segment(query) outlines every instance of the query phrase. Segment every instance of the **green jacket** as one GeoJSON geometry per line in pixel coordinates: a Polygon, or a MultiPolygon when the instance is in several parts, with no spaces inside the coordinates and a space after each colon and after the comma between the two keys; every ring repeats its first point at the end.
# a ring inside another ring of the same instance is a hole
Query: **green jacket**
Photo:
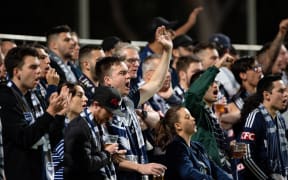
{"type": "Polygon", "coordinates": [[[222,166],[220,162],[220,158],[217,144],[216,140],[212,132],[211,121],[210,123],[209,113],[205,109],[205,103],[203,100],[203,98],[210,85],[214,82],[216,76],[219,71],[215,66],[208,68],[199,78],[195,80],[188,90],[185,95],[185,99],[184,104],[186,108],[190,111],[191,115],[195,118],[197,126],[197,132],[193,135],[192,140],[197,141],[202,143],[211,159],[219,165],[222,166]]]}

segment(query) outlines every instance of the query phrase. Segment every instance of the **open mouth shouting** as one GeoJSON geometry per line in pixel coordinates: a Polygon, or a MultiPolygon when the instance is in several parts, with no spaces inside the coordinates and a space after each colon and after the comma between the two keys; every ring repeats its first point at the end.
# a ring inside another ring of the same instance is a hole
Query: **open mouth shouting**
{"type": "Polygon", "coordinates": [[[130,81],[127,81],[125,84],[125,88],[130,90],[130,81]]]}

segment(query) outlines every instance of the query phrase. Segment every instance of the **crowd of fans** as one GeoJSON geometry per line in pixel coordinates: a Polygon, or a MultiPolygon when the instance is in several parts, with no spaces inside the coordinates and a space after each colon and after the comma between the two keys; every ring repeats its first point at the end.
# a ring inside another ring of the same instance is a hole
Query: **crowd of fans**
{"type": "Polygon", "coordinates": [[[192,11],[186,23],[175,29],[176,24],[161,17],[154,18],[149,32],[150,36],[145,47],[140,48],[115,36],[105,38],[101,45],[80,45],[77,33],[72,31],[66,24],[53,27],[46,32],[46,45],[37,43],[21,45],[6,39],[1,40],[0,53],[0,116],[1,120],[0,157],[0,179],[55,180],[60,179],[70,180],[76,179],[131,180],[160,178],[167,179],[271,179],[281,180],[287,179],[288,171],[288,118],[287,113],[288,101],[287,80],[288,68],[288,52],[284,42],[288,27],[288,19],[284,19],[280,22],[278,31],[274,39],[263,46],[256,56],[239,56],[227,35],[219,33],[211,35],[206,42],[197,42],[186,34],[195,24],[197,15],[202,11],[202,6],[192,11]],[[245,142],[245,149],[236,155],[236,145],[245,142]]]}

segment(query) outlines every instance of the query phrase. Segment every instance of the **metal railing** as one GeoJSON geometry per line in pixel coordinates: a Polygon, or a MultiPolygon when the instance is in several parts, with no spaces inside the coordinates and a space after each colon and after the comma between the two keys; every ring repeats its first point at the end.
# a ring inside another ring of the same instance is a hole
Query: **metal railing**
{"type": "MultiPolygon", "coordinates": [[[[21,41],[26,42],[26,41],[39,42],[45,42],[46,40],[47,39],[43,36],[36,36],[26,35],[8,34],[0,34],[0,40],[3,39],[8,39],[21,41]]],[[[259,45],[240,44],[233,44],[236,50],[241,51],[258,51],[263,46],[259,45]]],[[[82,39],[80,38],[79,40],[80,44],[92,44],[99,45],[103,42],[102,41],[101,39],[82,39]]],[[[147,43],[148,42],[142,41],[131,41],[132,44],[140,47],[144,47],[147,43]]]]}

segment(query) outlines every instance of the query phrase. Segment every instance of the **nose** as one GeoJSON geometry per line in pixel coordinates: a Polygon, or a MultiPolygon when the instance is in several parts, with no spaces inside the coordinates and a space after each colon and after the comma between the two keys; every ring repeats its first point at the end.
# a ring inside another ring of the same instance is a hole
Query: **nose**
{"type": "Polygon", "coordinates": [[[83,99],[83,101],[86,102],[88,101],[88,99],[84,94],[83,99]]]}
{"type": "Polygon", "coordinates": [[[283,95],[284,97],[288,97],[288,91],[286,91],[288,90],[284,91],[283,95]]]}
{"type": "Polygon", "coordinates": [[[134,64],[134,66],[138,68],[140,66],[140,62],[138,61],[137,60],[134,64]]]}
{"type": "Polygon", "coordinates": [[[219,88],[220,84],[220,82],[216,81],[214,81],[212,85],[213,88],[219,88]]]}
{"type": "Polygon", "coordinates": [[[131,79],[131,77],[129,73],[126,73],[126,79],[131,79]]]}
{"type": "Polygon", "coordinates": [[[135,66],[139,66],[140,64],[140,60],[141,62],[140,58],[136,58],[134,64],[135,66]]]}
{"type": "Polygon", "coordinates": [[[77,43],[76,43],[74,48],[75,50],[79,50],[80,48],[79,44],[77,43]]]}
{"type": "Polygon", "coordinates": [[[36,74],[40,74],[41,73],[41,69],[39,65],[36,70],[36,74]]]}
{"type": "Polygon", "coordinates": [[[195,124],[195,118],[192,116],[190,116],[190,118],[195,124]]]}
{"type": "Polygon", "coordinates": [[[73,49],[75,47],[75,43],[71,37],[69,40],[70,47],[71,46],[73,49]]]}
{"type": "Polygon", "coordinates": [[[47,56],[45,59],[46,64],[50,64],[51,62],[49,57],[47,56]]]}

